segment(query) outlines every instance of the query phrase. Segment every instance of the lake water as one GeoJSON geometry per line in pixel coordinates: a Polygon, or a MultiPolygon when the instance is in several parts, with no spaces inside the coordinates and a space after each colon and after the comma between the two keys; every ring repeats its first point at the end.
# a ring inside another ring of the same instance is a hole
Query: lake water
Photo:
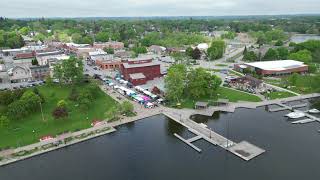
{"type": "Polygon", "coordinates": [[[183,127],[161,115],[148,118],[143,120],[118,127],[117,132],[52,152],[6,166],[0,168],[0,180],[18,180],[22,179],[31,180],[99,180],[103,179],[124,180],[197,180],[223,180],[246,179],[273,180],[282,179],[299,180],[303,179],[312,180],[320,179],[319,165],[320,161],[320,133],[317,132],[320,127],[318,123],[313,123],[301,125],[292,125],[283,115],[289,111],[271,113],[267,112],[264,107],[253,110],[243,109],[237,109],[235,113],[216,113],[211,118],[199,116],[194,117],[194,121],[205,123],[211,128],[237,142],[245,140],[266,150],[265,153],[247,162],[226,151],[219,147],[214,146],[202,140],[193,143],[201,149],[202,153],[197,152],[173,136],[173,133],[177,133],[184,137],[192,137],[192,134],[183,127]]]}
{"type": "Polygon", "coordinates": [[[320,40],[320,36],[316,35],[300,34],[296,34],[298,35],[293,35],[295,36],[291,37],[290,41],[296,43],[300,43],[310,40],[320,40]]]}

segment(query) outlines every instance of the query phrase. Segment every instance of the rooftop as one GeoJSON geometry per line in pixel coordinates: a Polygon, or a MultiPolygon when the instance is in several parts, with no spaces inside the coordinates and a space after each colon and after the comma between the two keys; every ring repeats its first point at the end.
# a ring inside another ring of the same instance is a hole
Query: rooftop
{"type": "Polygon", "coordinates": [[[148,63],[135,64],[123,63],[123,66],[126,68],[130,68],[145,67],[154,66],[159,65],[160,67],[160,64],[155,62],[150,62],[148,63]]]}
{"type": "Polygon", "coordinates": [[[294,68],[307,66],[302,62],[293,60],[278,60],[276,61],[265,61],[249,63],[246,63],[244,64],[250,66],[265,70],[284,70],[294,68]]]}
{"type": "Polygon", "coordinates": [[[144,74],[142,73],[133,73],[135,74],[131,74],[129,75],[131,79],[142,79],[146,78],[144,74]]]}

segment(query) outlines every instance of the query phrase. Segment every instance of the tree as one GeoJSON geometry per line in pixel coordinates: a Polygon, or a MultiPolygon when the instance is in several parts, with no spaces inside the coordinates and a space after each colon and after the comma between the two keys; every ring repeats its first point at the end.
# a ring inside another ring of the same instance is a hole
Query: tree
{"type": "Polygon", "coordinates": [[[144,54],[147,53],[147,48],[143,46],[139,46],[141,47],[135,47],[132,49],[136,55],[140,54],[144,54]]]}
{"type": "Polygon", "coordinates": [[[114,54],[114,49],[112,48],[104,48],[103,50],[109,54],[114,54]]]}
{"type": "Polygon", "coordinates": [[[64,119],[64,118],[68,117],[68,112],[66,108],[61,107],[57,107],[53,110],[52,115],[55,119],[64,119]]]}
{"type": "Polygon", "coordinates": [[[214,75],[212,75],[204,69],[203,68],[199,68],[190,70],[187,76],[188,81],[187,86],[187,91],[190,96],[194,99],[197,99],[204,96],[208,95],[218,88],[221,83],[221,79],[214,75]]]}
{"type": "Polygon", "coordinates": [[[267,60],[265,61],[272,60],[278,60],[278,53],[275,49],[269,48],[265,55],[264,54],[263,60],[267,60]]]}
{"type": "Polygon", "coordinates": [[[59,102],[58,100],[57,107],[63,108],[67,108],[67,102],[64,100],[60,100],[59,102]]]}
{"type": "Polygon", "coordinates": [[[282,60],[284,60],[288,59],[289,52],[287,48],[283,47],[281,47],[277,49],[278,54],[278,58],[282,60]]]}
{"type": "Polygon", "coordinates": [[[120,112],[118,107],[116,106],[111,107],[106,113],[105,113],[108,118],[109,121],[114,121],[118,119],[119,119],[120,112]]]}
{"type": "Polygon", "coordinates": [[[9,105],[8,106],[8,111],[7,113],[9,118],[12,119],[20,119],[30,114],[39,110],[39,107],[41,100],[42,99],[31,90],[27,90],[29,91],[25,91],[19,100],[14,101],[9,105]]]}
{"type": "Polygon", "coordinates": [[[52,86],[53,84],[53,80],[49,74],[47,77],[46,75],[45,81],[48,86],[52,86]]]}
{"type": "Polygon", "coordinates": [[[195,48],[192,52],[192,58],[195,59],[200,59],[201,55],[201,51],[197,48],[195,48]]]}
{"type": "Polygon", "coordinates": [[[214,40],[212,43],[210,48],[208,48],[207,53],[210,60],[215,60],[223,57],[223,55],[225,51],[226,46],[224,41],[222,40],[214,40]]]}
{"type": "Polygon", "coordinates": [[[33,58],[31,63],[33,64],[31,65],[39,65],[37,59],[35,58],[33,58]]]}
{"type": "Polygon", "coordinates": [[[95,39],[97,42],[107,42],[108,41],[110,37],[108,33],[106,32],[100,32],[96,34],[95,39]]]}
{"type": "Polygon", "coordinates": [[[123,114],[127,114],[125,115],[132,114],[134,111],[134,106],[128,101],[124,101],[120,106],[120,112],[123,114]]]}
{"type": "Polygon", "coordinates": [[[278,40],[275,44],[275,46],[283,46],[283,44],[284,44],[282,40],[278,40]]]}
{"type": "Polygon", "coordinates": [[[166,95],[167,99],[179,103],[183,95],[185,87],[186,87],[187,69],[185,65],[183,64],[178,64],[171,66],[168,70],[167,76],[165,78],[165,86],[167,90],[166,95]]]}
{"type": "Polygon", "coordinates": [[[83,78],[83,64],[81,60],[76,58],[73,56],[70,57],[70,58],[63,61],[62,62],[61,64],[56,64],[54,67],[54,77],[59,80],[60,83],[70,83],[74,84],[76,83],[80,83],[83,78]]]}
{"type": "Polygon", "coordinates": [[[256,54],[252,51],[248,51],[244,54],[243,59],[243,60],[248,61],[256,61],[258,58],[256,54]]]}
{"type": "Polygon", "coordinates": [[[192,57],[193,53],[193,51],[192,47],[188,47],[186,50],[186,55],[189,55],[187,56],[192,57]]]}
{"type": "Polygon", "coordinates": [[[304,49],[306,50],[301,50],[295,53],[291,53],[288,58],[293,60],[297,60],[301,61],[305,63],[310,63],[312,60],[312,53],[308,50],[304,49]]]}
{"type": "Polygon", "coordinates": [[[0,128],[3,128],[8,126],[10,122],[10,119],[6,116],[2,115],[1,117],[0,115],[0,128]]]}
{"type": "Polygon", "coordinates": [[[290,84],[290,85],[295,86],[297,83],[298,77],[299,79],[299,74],[295,73],[291,75],[290,75],[288,80],[290,84]]]}

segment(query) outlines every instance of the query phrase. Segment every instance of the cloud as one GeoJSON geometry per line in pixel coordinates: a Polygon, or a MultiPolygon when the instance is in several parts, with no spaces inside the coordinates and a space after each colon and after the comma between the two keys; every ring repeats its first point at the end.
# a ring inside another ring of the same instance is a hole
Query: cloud
{"type": "Polygon", "coordinates": [[[0,16],[13,17],[78,17],[113,16],[206,16],[229,15],[283,14],[308,13],[320,13],[320,5],[319,0],[279,0],[275,1],[259,0],[27,0],[1,0],[0,5],[0,16]]]}

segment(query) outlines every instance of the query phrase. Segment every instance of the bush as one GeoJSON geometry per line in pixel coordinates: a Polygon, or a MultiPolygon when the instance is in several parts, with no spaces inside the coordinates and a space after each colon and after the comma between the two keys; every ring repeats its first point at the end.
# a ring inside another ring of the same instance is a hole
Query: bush
{"type": "Polygon", "coordinates": [[[52,115],[55,119],[60,119],[68,117],[68,112],[66,108],[62,107],[57,107],[53,110],[52,115]]]}

